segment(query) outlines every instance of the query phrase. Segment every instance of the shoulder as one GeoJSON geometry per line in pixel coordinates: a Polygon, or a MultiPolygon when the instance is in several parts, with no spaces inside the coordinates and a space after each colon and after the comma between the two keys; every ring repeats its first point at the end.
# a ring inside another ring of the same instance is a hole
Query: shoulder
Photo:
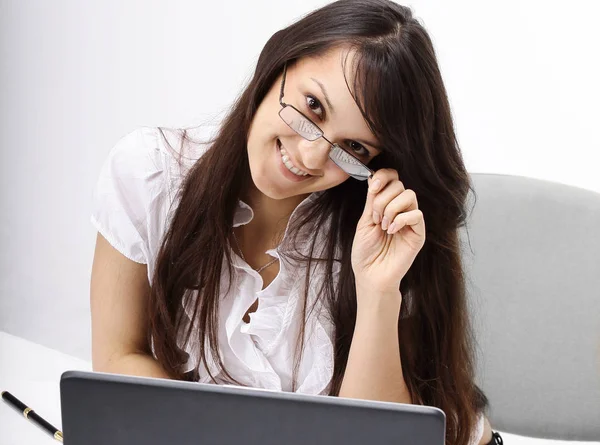
{"type": "Polygon", "coordinates": [[[177,182],[187,174],[192,167],[203,155],[207,151],[211,144],[214,127],[204,126],[184,128],[170,128],[166,127],[146,128],[142,128],[141,131],[150,133],[150,136],[156,140],[156,148],[161,154],[164,163],[164,167],[167,171],[169,178],[177,182]]]}
{"type": "Polygon", "coordinates": [[[194,162],[198,160],[207,149],[210,143],[208,129],[202,128],[182,129],[184,128],[144,127],[137,128],[121,137],[113,147],[108,158],[117,157],[121,160],[126,161],[132,159],[143,161],[142,165],[151,161],[155,161],[163,157],[169,162],[178,161],[189,168],[194,162]]]}
{"type": "Polygon", "coordinates": [[[202,154],[206,148],[200,144],[193,143],[185,138],[185,134],[172,129],[168,130],[156,127],[140,127],[121,137],[113,146],[105,159],[93,192],[92,221],[100,233],[116,248],[127,257],[137,262],[148,264],[151,260],[165,229],[168,214],[181,182],[187,171],[202,154]],[[183,145],[177,140],[183,140],[183,145]]]}
{"type": "Polygon", "coordinates": [[[103,175],[113,177],[126,182],[133,179],[144,180],[145,186],[163,187],[170,195],[174,194],[183,178],[198,159],[205,153],[209,146],[209,129],[202,127],[188,129],[144,126],[136,129],[121,137],[112,148],[103,166],[103,175]]]}

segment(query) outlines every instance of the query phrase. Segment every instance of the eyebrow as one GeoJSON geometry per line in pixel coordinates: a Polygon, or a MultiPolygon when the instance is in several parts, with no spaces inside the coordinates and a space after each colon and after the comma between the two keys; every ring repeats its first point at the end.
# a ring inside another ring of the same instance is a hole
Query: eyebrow
{"type": "Polygon", "coordinates": [[[316,79],[312,77],[311,76],[311,80],[312,80],[316,83],[317,83],[321,90],[325,98],[327,104],[331,111],[331,112],[335,112],[335,110],[330,101],[324,86],[321,82],[316,79]]]}
{"type": "MultiPolygon", "coordinates": [[[[324,96],[329,109],[332,113],[336,112],[330,101],[327,93],[323,84],[318,80],[312,77],[311,76],[311,80],[313,80],[320,88],[324,96]]],[[[360,143],[363,145],[368,145],[370,146],[379,152],[383,151],[382,150],[378,145],[371,141],[367,141],[359,139],[352,139],[360,143]]]]}

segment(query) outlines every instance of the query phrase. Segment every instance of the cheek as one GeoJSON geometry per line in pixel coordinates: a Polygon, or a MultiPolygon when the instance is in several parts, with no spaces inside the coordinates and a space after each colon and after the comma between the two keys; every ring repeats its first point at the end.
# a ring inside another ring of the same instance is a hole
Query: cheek
{"type": "Polygon", "coordinates": [[[247,140],[248,143],[254,146],[270,146],[278,137],[285,138],[296,135],[277,114],[278,110],[263,110],[259,109],[255,115],[251,125],[247,140]]]}
{"type": "MultiPolygon", "coordinates": [[[[331,188],[336,186],[342,183],[350,178],[347,174],[335,165],[331,165],[327,170],[324,175],[324,179],[326,178],[327,185],[326,188],[331,188]]],[[[332,161],[329,162],[332,163],[332,161]]]]}

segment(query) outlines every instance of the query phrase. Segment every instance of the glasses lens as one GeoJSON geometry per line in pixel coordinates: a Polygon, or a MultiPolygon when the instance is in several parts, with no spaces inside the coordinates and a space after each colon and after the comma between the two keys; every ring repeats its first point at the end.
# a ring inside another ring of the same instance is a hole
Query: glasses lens
{"type": "Polygon", "coordinates": [[[283,121],[302,137],[310,141],[318,140],[323,134],[319,128],[292,106],[286,105],[280,110],[279,114],[283,121]]]}
{"type": "Polygon", "coordinates": [[[358,180],[365,180],[369,178],[372,172],[362,163],[344,150],[338,145],[334,144],[328,156],[333,160],[333,162],[337,165],[349,175],[358,180]]]}

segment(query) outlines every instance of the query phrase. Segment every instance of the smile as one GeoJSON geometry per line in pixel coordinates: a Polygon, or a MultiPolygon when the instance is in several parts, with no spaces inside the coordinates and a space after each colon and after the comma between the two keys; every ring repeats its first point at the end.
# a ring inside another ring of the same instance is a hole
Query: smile
{"type": "Polygon", "coordinates": [[[301,177],[306,176],[310,176],[308,173],[298,168],[293,164],[281,142],[280,142],[278,138],[277,143],[284,166],[291,172],[296,175],[301,177]]]}

